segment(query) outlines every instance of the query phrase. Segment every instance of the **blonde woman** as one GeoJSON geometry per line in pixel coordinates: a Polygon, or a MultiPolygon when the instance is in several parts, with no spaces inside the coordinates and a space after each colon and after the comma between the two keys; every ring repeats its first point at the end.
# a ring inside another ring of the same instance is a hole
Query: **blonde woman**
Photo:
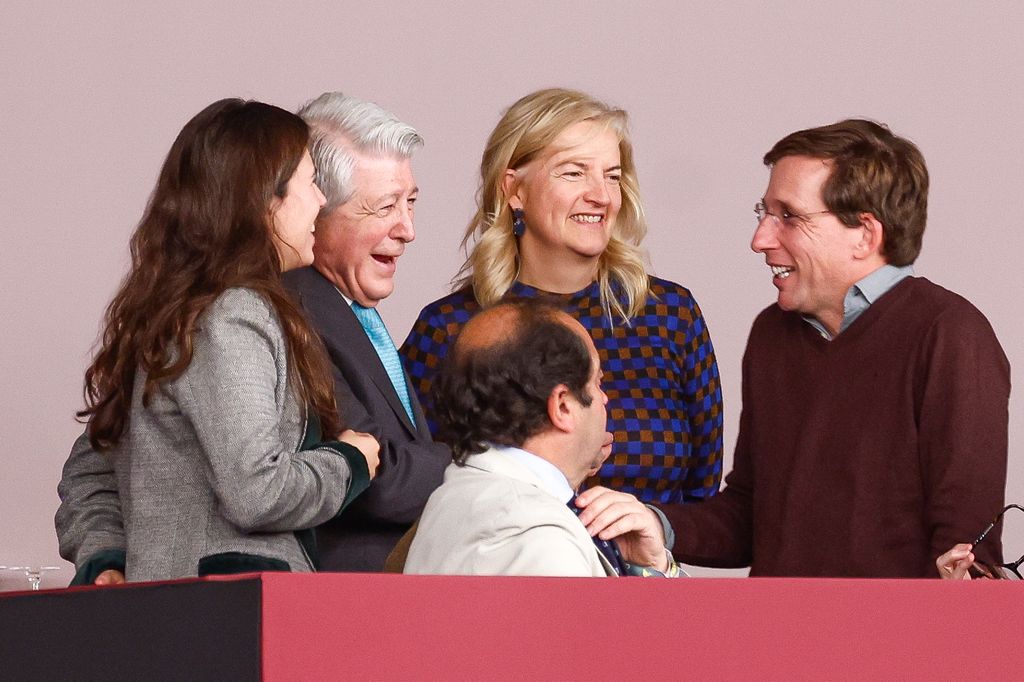
{"type": "Polygon", "coordinates": [[[478,309],[498,301],[544,296],[552,299],[590,331],[601,360],[613,446],[611,455],[587,483],[630,493],[645,502],[676,503],[705,499],[718,492],[722,463],[722,400],[714,349],[699,308],[687,288],[646,274],[640,244],[647,230],[624,112],[574,90],[546,89],[525,96],[508,109],[489,138],[482,160],[478,207],[462,242],[473,246],[452,293],[424,308],[401,350],[413,387],[431,415],[430,388],[439,363],[460,329],[478,309]]]}

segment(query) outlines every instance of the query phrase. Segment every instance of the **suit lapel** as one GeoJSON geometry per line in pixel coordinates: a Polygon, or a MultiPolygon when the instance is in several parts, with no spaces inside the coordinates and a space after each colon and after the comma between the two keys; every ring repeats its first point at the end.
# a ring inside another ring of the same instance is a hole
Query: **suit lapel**
{"type": "MultiPolygon", "coordinates": [[[[365,331],[346,301],[330,281],[313,268],[308,268],[302,275],[308,276],[300,296],[302,305],[318,323],[318,330],[328,345],[357,359],[361,369],[372,381],[408,432],[415,438],[417,433],[377,353],[365,331]]],[[[423,420],[422,409],[410,389],[410,398],[417,421],[423,420]]],[[[407,387],[411,384],[403,369],[407,387]]]]}
{"type": "MultiPolygon", "coordinates": [[[[396,415],[411,435],[415,436],[416,432],[383,364],[377,352],[362,326],[341,295],[335,292],[341,305],[336,313],[340,326],[349,326],[349,332],[345,337],[359,339],[353,350],[359,355],[372,380],[396,415]]],[[[408,387],[410,382],[403,369],[403,376],[408,387]]]]}
{"type": "Polygon", "coordinates": [[[403,365],[403,375],[405,379],[413,412],[415,419],[415,425],[418,433],[430,433],[430,428],[421,404],[416,395],[416,393],[412,388],[412,383],[408,374],[405,370],[403,365]]]}
{"type": "Polygon", "coordinates": [[[601,551],[598,550],[596,546],[594,546],[594,551],[598,558],[608,577],[619,577],[619,575],[612,566],[611,564],[601,551]]]}

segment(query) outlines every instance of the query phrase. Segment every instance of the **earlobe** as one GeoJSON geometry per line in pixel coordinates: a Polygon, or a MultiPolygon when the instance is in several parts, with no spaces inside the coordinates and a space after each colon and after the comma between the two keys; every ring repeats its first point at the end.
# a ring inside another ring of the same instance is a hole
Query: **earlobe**
{"type": "Polygon", "coordinates": [[[501,185],[502,191],[509,205],[513,209],[523,209],[523,204],[517,195],[518,187],[518,176],[516,170],[512,169],[506,169],[501,185]]]}
{"type": "Polygon", "coordinates": [[[865,212],[859,214],[860,222],[860,239],[856,247],[856,257],[860,259],[868,258],[877,254],[881,255],[884,242],[884,229],[882,223],[871,213],[865,212]]]}
{"type": "Polygon", "coordinates": [[[270,224],[273,231],[276,232],[276,218],[283,202],[281,198],[275,195],[271,199],[268,211],[270,224]]]}
{"type": "Polygon", "coordinates": [[[567,386],[563,384],[559,384],[554,388],[549,396],[547,403],[547,410],[549,420],[554,427],[559,430],[567,433],[573,431],[575,427],[575,421],[574,414],[569,403],[571,394],[567,386]]]}

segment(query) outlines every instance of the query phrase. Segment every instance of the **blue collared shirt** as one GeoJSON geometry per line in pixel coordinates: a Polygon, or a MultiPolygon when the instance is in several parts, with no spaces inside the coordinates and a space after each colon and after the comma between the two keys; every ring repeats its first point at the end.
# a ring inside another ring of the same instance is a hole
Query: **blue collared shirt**
{"type": "MultiPolygon", "coordinates": [[[[913,276],[913,267],[909,265],[900,267],[886,264],[860,280],[851,287],[844,298],[844,316],[840,326],[839,333],[844,331],[865,311],[878,299],[906,277],[913,276]]],[[[834,338],[818,320],[808,315],[802,318],[817,329],[824,339],[830,340],[834,338]]]]}

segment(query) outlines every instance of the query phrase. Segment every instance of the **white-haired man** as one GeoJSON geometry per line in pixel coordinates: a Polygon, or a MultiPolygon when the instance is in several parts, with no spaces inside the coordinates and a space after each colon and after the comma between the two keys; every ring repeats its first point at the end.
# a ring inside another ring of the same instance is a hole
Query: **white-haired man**
{"type": "MultiPolygon", "coordinates": [[[[397,260],[415,236],[412,211],[417,192],[410,165],[411,153],[423,143],[415,130],[378,106],[340,93],[325,93],[299,110],[311,127],[311,151],[318,170],[316,181],[328,199],[316,222],[315,267],[292,272],[286,283],[294,291],[327,346],[334,368],[337,403],[342,421],[350,428],[372,433],[381,445],[377,484],[363,494],[364,499],[345,510],[346,519],[317,530],[318,567],[327,571],[379,571],[396,542],[419,515],[431,492],[441,483],[444,468],[451,460],[449,448],[433,442],[415,395],[409,392],[393,345],[374,307],[391,293],[397,260]]],[[[124,532],[120,500],[110,460],[91,448],[84,437],[78,440],[67,460],[58,489],[61,499],[55,522],[62,556],[75,559],[77,572],[73,584],[107,584],[124,582],[124,532]]]]}
{"type": "Polygon", "coordinates": [[[327,200],[316,221],[314,266],[289,272],[284,279],[323,338],[333,364],[338,408],[345,427],[372,434],[381,443],[381,464],[373,484],[344,514],[316,530],[321,569],[345,571],[381,571],[386,556],[418,516],[432,491],[441,483],[444,469],[452,460],[449,448],[433,441],[415,392],[410,391],[394,345],[375,307],[393,292],[397,262],[415,236],[414,207],[418,192],[411,165],[411,155],[423,142],[416,130],[375,104],[341,93],[327,92],[305,105],[298,112],[311,127],[311,151],[317,170],[317,181],[327,200]]]}

